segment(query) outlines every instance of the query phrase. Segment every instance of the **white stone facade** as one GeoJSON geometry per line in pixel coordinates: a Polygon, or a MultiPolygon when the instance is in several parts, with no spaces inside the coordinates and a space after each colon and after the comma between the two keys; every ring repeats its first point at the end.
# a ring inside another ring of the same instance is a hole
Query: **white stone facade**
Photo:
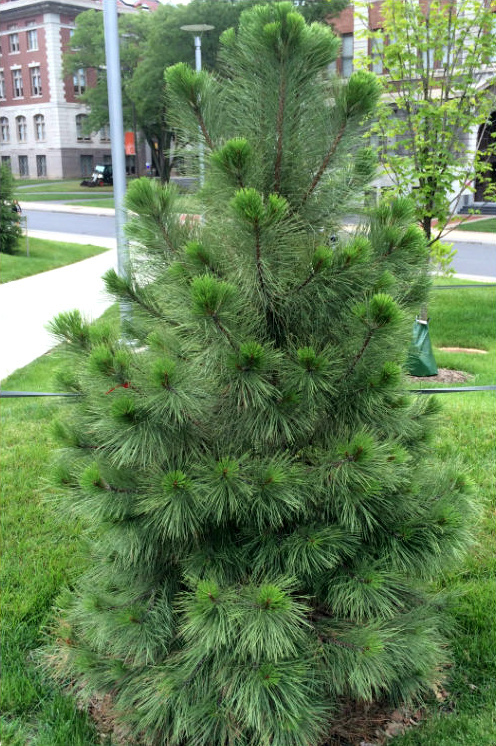
{"type": "Polygon", "coordinates": [[[63,47],[70,37],[70,29],[75,27],[75,18],[80,12],[90,9],[102,10],[102,0],[0,0],[0,72],[3,72],[4,86],[3,96],[0,100],[0,119],[3,124],[8,123],[8,139],[4,125],[0,139],[0,160],[9,163],[15,177],[33,178],[44,177],[51,179],[64,178],[81,178],[91,173],[94,164],[111,160],[110,140],[99,133],[93,133],[90,139],[78,137],[75,117],[89,113],[87,108],[77,101],[71,76],[64,79],[62,65],[63,47]],[[31,70],[34,66],[40,69],[42,93],[34,96],[31,84],[31,70]],[[16,96],[12,81],[13,69],[21,70],[23,79],[23,97],[16,96]],[[9,36],[14,33],[19,36],[19,52],[10,52],[9,36]],[[19,116],[26,119],[25,138],[19,139],[17,123],[19,116]],[[37,34],[37,49],[30,49],[28,36],[35,29],[37,34]],[[35,116],[43,116],[43,131],[35,125],[35,116]]]}

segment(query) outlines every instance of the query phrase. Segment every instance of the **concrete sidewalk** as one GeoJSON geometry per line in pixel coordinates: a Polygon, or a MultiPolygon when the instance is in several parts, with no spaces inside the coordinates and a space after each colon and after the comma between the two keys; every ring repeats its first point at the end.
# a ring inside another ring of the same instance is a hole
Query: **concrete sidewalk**
{"type": "Polygon", "coordinates": [[[113,301],[106,297],[102,277],[106,270],[116,266],[117,256],[115,239],[29,231],[30,236],[66,242],[99,245],[111,249],[99,255],[64,267],[0,285],[0,380],[47,352],[54,346],[55,342],[45,326],[60,312],[78,309],[90,319],[98,318],[113,301]]]}

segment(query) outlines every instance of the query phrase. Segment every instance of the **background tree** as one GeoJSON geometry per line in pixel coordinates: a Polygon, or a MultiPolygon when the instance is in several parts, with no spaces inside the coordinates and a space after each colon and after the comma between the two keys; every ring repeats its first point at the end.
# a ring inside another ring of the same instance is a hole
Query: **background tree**
{"type": "Polygon", "coordinates": [[[426,2],[415,0],[384,0],[381,6],[382,26],[380,30],[366,32],[373,48],[372,62],[384,68],[382,78],[386,93],[381,102],[376,130],[383,140],[382,163],[397,193],[411,195],[415,201],[418,218],[430,243],[436,242],[456,209],[461,193],[474,185],[475,180],[488,176],[489,164],[477,150],[496,105],[496,99],[487,66],[496,59],[496,28],[492,4],[484,0],[430,0],[426,2]],[[479,128],[478,142],[474,150],[467,146],[467,139],[470,132],[479,128]]]}
{"type": "MultiPolygon", "coordinates": [[[[181,30],[181,26],[197,23],[207,23],[215,28],[202,38],[202,60],[205,70],[216,69],[220,35],[228,28],[236,26],[243,10],[256,4],[257,0],[242,0],[234,3],[227,0],[194,0],[185,6],[162,5],[153,13],[126,14],[118,17],[121,42],[121,67],[123,87],[123,110],[125,126],[132,128],[135,120],[138,128],[143,134],[151,150],[154,168],[163,181],[169,180],[172,165],[171,150],[173,132],[168,124],[163,77],[165,68],[179,61],[192,62],[194,58],[192,34],[181,30]]],[[[87,69],[95,68],[97,72],[96,86],[85,91],[81,98],[91,109],[85,126],[91,131],[98,130],[109,122],[103,29],[103,15],[92,10],[81,13],[77,18],[75,32],[70,43],[71,52],[65,56],[65,71],[71,75],[80,68],[87,69]]],[[[318,19],[338,13],[347,3],[343,0],[315,0],[301,9],[318,19]]]]}
{"type": "Polygon", "coordinates": [[[323,24],[307,25],[290,2],[256,7],[242,14],[238,33],[231,29],[222,35],[222,77],[196,72],[182,62],[167,70],[168,113],[179,136],[191,144],[201,138],[207,160],[202,222],[180,224],[175,187],[147,179],[133,181],[128,191],[129,230],[136,252],[128,281],[108,272],[107,289],[134,309],[126,327],[137,343],[126,346],[121,330],[108,325],[93,330],[76,313],[60,316],[53,326],[71,358],[64,385],[83,395],[57,429],[64,446],[55,475],[68,509],[84,516],[90,527],[89,569],[64,600],[49,661],[63,679],[77,680],[77,689],[111,691],[119,714],[146,743],[200,746],[298,746],[318,743],[332,728],[333,711],[340,696],[364,700],[385,696],[397,701],[414,697],[436,681],[445,655],[440,597],[431,595],[424,582],[464,552],[471,504],[465,481],[448,465],[430,467],[426,459],[434,399],[406,395],[402,372],[412,308],[424,298],[428,287],[426,244],[408,199],[381,206],[350,235],[339,228],[375,174],[375,155],[363,145],[363,133],[381,93],[375,75],[357,71],[348,80],[328,79],[327,69],[338,53],[339,41],[323,24]]]}
{"type": "Polygon", "coordinates": [[[20,214],[13,209],[15,198],[15,183],[10,168],[4,164],[0,164],[0,252],[8,254],[14,254],[19,244],[22,232],[20,225],[20,214]]]}
{"type": "Polygon", "coordinates": [[[316,21],[325,23],[334,16],[339,14],[343,9],[349,5],[348,0],[306,0],[298,8],[308,23],[316,21]]]}

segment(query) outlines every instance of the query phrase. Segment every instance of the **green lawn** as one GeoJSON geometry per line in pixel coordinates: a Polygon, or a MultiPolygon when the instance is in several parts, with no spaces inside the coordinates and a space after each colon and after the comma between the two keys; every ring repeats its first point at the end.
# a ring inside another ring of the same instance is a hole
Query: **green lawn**
{"type": "MultiPolygon", "coordinates": [[[[74,703],[43,678],[36,665],[36,650],[43,642],[43,629],[58,591],[80,571],[84,562],[78,554],[83,527],[78,521],[61,520],[51,502],[51,490],[44,477],[52,446],[51,427],[60,406],[78,406],[55,399],[5,399],[2,403],[2,515],[4,558],[2,565],[4,680],[1,692],[3,713],[1,743],[16,746],[95,746],[101,742],[84,715],[75,708],[74,703]]],[[[456,595],[452,608],[454,665],[445,684],[448,694],[446,701],[429,705],[430,717],[421,725],[393,742],[399,746],[495,746],[494,702],[496,695],[496,677],[494,647],[496,608],[494,533],[494,474],[496,403],[494,392],[442,395],[443,414],[433,444],[433,451],[443,459],[456,458],[476,483],[476,496],[485,506],[479,529],[479,541],[464,565],[442,579],[442,584],[456,595]]],[[[429,308],[431,337],[435,346],[480,347],[489,351],[487,355],[435,353],[440,367],[454,367],[474,374],[473,384],[495,383],[496,342],[494,333],[496,290],[482,285],[474,289],[434,290],[429,308]]],[[[51,353],[7,378],[2,388],[14,390],[53,390],[54,357],[51,353]]]]}
{"type": "MultiPolygon", "coordinates": [[[[24,194],[30,193],[34,194],[38,193],[57,193],[76,192],[78,191],[86,193],[93,188],[83,187],[80,186],[82,179],[69,179],[65,180],[58,180],[54,181],[44,180],[16,180],[16,189],[19,201],[22,201],[24,194]]],[[[114,192],[112,186],[98,187],[99,191],[104,191],[108,193],[114,192]]]]}
{"type": "MultiPolygon", "coordinates": [[[[76,523],[61,522],[50,502],[50,492],[44,483],[43,472],[52,450],[51,426],[60,403],[53,399],[3,399],[2,404],[1,459],[3,477],[1,488],[2,513],[1,522],[3,557],[1,570],[3,603],[2,636],[3,668],[0,692],[0,709],[2,713],[0,736],[2,745],[21,746],[32,744],[39,746],[88,746],[100,743],[86,717],[77,710],[73,701],[51,686],[40,673],[32,654],[43,642],[43,625],[59,588],[68,583],[82,566],[77,544],[82,528],[76,523]]],[[[3,388],[25,390],[53,390],[53,359],[48,354],[7,379],[3,388]]]]}
{"type": "Polygon", "coordinates": [[[91,245],[84,245],[56,242],[29,237],[29,257],[26,253],[26,238],[24,235],[20,241],[18,254],[14,255],[0,254],[0,283],[4,283],[50,270],[59,267],[74,263],[106,251],[107,249],[91,245]]]}
{"type": "Polygon", "coordinates": [[[71,202],[71,204],[76,205],[84,206],[97,207],[109,208],[114,209],[115,207],[114,199],[110,197],[97,198],[97,193],[93,193],[88,199],[81,200],[77,197],[77,201],[71,202]]]}
{"type": "MultiPolygon", "coordinates": [[[[68,192],[52,192],[46,193],[27,192],[19,194],[20,202],[24,203],[37,202],[45,202],[49,201],[56,202],[71,202],[75,201],[87,204],[88,200],[96,201],[97,195],[101,193],[93,190],[87,190],[89,191],[76,193],[68,192]]],[[[100,200],[113,200],[108,191],[107,191],[102,191],[100,200]]]]}
{"type": "MultiPolygon", "coordinates": [[[[451,614],[454,627],[453,642],[455,664],[450,673],[446,687],[448,694],[446,701],[430,706],[430,719],[393,742],[399,746],[496,746],[496,713],[494,707],[496,696],[496,578],[495,527],[494,514],[496,509],[494,465],[495,459],[496,392],[474,392],[442,395],[443,417],[433,445],[436,452],[445,460],[457,459],[476,485],[476,493],[485,509],[480,523],[479,542],[463,567],[446,576],[442,585],[452,591],[455,597],[451,614]]],[[[445,384],[451,386],[496,384],[496,289],[482,284],[476,288],[463,288],[451,290],[433,290],[429,307],[431,339],[439,367],[462,370],[474,374],[474,379],[464,384],[445,384]],[[441,352],[436,348],[445,346],[478,348],[486,350],[488,355],[441,352]]],[[[443,280],[436,277],[435,284],[465,284],[463,280],[443,280]]],[[[422,387],[441,384],[422,381],[422,387]]]]}
{"type": "Polygon", "coordinates": [[[474,232],[496,232],[496,217],[494,218],[490,218],[479,220],[467,221],[456,227],[457,231],[458,230],[474,232]]]}

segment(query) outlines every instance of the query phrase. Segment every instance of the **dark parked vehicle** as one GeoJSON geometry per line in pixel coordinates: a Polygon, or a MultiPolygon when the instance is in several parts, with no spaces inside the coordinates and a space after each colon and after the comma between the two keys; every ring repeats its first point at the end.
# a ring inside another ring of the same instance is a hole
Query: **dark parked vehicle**
{"type": "Polygon", "coordinates": [[[113,185],[113,173],[111,164],[97,164],[94,169],[91,179],[84,179],[80,185],[89,187],[113,185]]]}

